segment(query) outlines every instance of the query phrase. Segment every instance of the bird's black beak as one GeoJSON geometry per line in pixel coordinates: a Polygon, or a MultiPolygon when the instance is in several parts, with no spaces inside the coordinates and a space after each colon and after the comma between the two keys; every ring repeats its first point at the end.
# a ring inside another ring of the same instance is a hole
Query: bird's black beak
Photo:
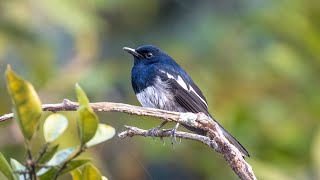
{"type": "Polygon", "coordinates": [[[135,49],[127,47],[123,47],[123,50],[127,51],[129,53],[135,57],[139,58],[139,59],[144,57],[135,50],[135,49]]]}

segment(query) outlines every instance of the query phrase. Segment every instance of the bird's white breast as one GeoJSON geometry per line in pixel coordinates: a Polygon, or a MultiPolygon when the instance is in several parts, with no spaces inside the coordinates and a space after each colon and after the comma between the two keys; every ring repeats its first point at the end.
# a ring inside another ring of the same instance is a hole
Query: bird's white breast
{"type": "Polygon", "coordinates": [[[138,101],[145,107],[156,108],[171,111],[185,112],[185,110],[175,102],[174,97],[172,93],[169,88],[169,84],[167,82],[163,81],[158,77],[156,80],[157,82],[153,85],[146,88],[142,91],[136,94],[138,101]]]}

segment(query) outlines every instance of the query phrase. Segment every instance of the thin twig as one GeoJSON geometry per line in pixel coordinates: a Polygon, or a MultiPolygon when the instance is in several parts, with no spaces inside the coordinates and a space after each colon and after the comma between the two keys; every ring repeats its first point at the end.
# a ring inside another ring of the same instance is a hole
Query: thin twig
{"type": "Polygon", "coordinates": [[[38,154],[38,155],[35,161],[35,164],[38,164],[43,156],[44,156],[48,149],[50,145],[50,143],[46,143],[43,148],[42,148],[38,154]]]}
{"type": "Polygon", "coordinates": [[[37,178],[36,173],[36,169],[32,155],[31,148],[30,149],[30,145],[27,141],[26,143],[27,155],[26,166],[29,176],[30,180],[36,180],[37,178]]]}
{"type": "Polygon", "coordinates": [[[60,176],[62,171],[67,167],[68,163],[69,163],[77,157],[83,152],[86,150],[86,146],[81,146],[83,147],[80,147],[76,153],[72,156],[70,157],[65,161],[63,163],[60,167],[55,174],[54,178],[52,179],[55,180],[60,176]]]}
{"type": "Polygon", "coordinates": [[[7,113],[9,114],[5,114],[0,117],[0,122],[4,122],[5,121],[13,118],[13,113],[7,113]]]}
{"type": "MultiPolygon", "coordinates": [[[[238,176],[240,179],[251,180],[255,180],[256,178],[253,172],[251,167],[244,159],[242,155],[238,149],[231,144],[229,142],[224,136],[219,127],[217,123],[202,113],[195,114],[193,113],[183,113],[167,111],[157,109],[140,107],[126,104],[109,102],[99,102],[95,103],[90,103],[90,105],[94,111],[99,112],[121,112],[133,115],[144,116],[149,116],[158,118],[167,121],[172,121],[178,123],[207,131],[209,136],[210,140],[214,142],[212,146],[210,145],[211,148],[222,154],[229,165],[238,176]]],[[[66,99],[62,103],[54,104],[46,104],[42,105],[44,111],[49,111],[53,112],[62,111],[75,111],[78,107],[78,103],[70,101],[66,99]]],[[[191,133],[185,134],[180,134],[183,132],[179,132],[179,136],[176,134],[179,138],[192,139],[204,143],[198,135],[190,136],[191,133]]],[[[13,118],[13,114],[7,114],[0,117],[0,122],[8,120],[13,118]]],[[[131,136],[138,135],[146,135],[144,134],[138,134],[140,133],[135,134],[131,132],[131,136]]],[[[163,137],[168,134],[161,132],[163,137]]],[[[120,132],[120,137],[122,134],[120,132]]]]}
{"type": "Polygon", "coordinates": [[[24,180],[27,180],[27,174],[29,174],[28,170],[24,170],[26,171],[14,171],[12,172],[20,175],[22,175],[24,180]]]}
{"type": "MultiPolygon", "coordinates": [[[[124,131],[118,134],[118,136],[120,139],[124,139],[128,137],[138,136],[151,137],[161,137],[159,138],[167,137],[171,137],[172,135],[173,134],[169,131],[160,130],[156,131],[151,135],[149,132],[149,130],[146,130],[131,126],[124,126],[126,127],[126,131],[124,131]]],[[[176,131],[175,134],[176,137],[186,139],[198,141],[216,150],[216,151],[220,151],[217,144],[208,137],[196,134],[186,132],[176,131]]]]}

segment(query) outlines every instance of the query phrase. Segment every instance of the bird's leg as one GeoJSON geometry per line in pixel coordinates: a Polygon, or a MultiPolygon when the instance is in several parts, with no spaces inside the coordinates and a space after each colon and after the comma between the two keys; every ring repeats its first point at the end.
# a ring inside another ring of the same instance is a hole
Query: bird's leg
{"type": "Polygon", "coordinates": [[[163,121],[160,125],[154,128],[149,129],[147,135],[152,137],[154,140],[155,137],[154,136],[155,132],[161,129],[168,121],[163,121]]]}
{"type": "Polygon", "coordinates": [[[163,131],[171,131],[171,144],[173,145],[176,141],[176,132],[179,126],[179,123],[178,123],[171,129],[167,129],[163,131]]]}

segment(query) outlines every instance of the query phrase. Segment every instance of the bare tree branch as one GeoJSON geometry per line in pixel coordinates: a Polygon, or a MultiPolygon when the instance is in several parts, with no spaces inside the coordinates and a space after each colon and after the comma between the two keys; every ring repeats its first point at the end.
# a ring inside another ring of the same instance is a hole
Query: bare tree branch
{"type": "MultiPolygon", "coordinates": [[[[151,137],[161,137],[159,138],[167,137],[171,137],[172,133],[170,131],[162,130],[154,131],[154,133],[152,136],[150,135],[148,130],[146,130],[131,126],[125,126],[127,130],[122,132],[118,134],[118,136],[120,139],[124,139],[128,137],[138,136],[151,137]]],[[[208,137],[196,134],[186,132],[176,131],[175,134],[176,137],[186,139],[198,141],[212,148],[217,151],[219,151],[218,145],[212,140],[208,137]]]]}
{"type": "MultiPolygon", "coordinates": [[[[95,103],[90,103],[90,105],[95,112],[121,112],[133,115],[144,116],[149,116],[159,118],[163,120],[170,121],[197,128],[202,129],[208,132],[208,137],[190,133],[176,131],[176,136],[180,138],[196,140],[207,145],[223,155],[229,165],[238,176],[240,179],[247,180],[255,180],[256,178],[251,167],[244,159],[238,149],[231,144],[229,142],[224,136],[217,123],[213,121],[208,117],[202,113],[195,114],[193,113],[183,113],[167,111],[157,109],[140,107],[121,103],[103,102],[99,102],[95,103]]],[[[70,101],[66,99],[62,103],[54,104],[46,104],[42,105],[44,111],[50,111],[54,112],[61,111],[75,111],[78,107],[78,103],[70,101]]],[[[118,134],[121,139],[134,136],[148,136],[147,130],[143,130],[135,127],[126,126],[127,130],[118,134]]],[[[157,131],[154,136],[157,137],[167,137],[171,135],[171,133],[167,131],[157,131]]],[[[0,122],[13,118],[13,113],[9,114],[6,114],[0,117],[0,122]]]]}

